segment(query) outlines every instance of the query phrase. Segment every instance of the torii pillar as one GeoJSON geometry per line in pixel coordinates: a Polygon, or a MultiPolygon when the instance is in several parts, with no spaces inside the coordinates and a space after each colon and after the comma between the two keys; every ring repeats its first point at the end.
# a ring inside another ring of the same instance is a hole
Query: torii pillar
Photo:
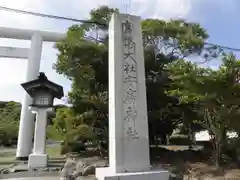
{"type": "MultiPolygon", "coordinates": [[[[31,45],[30,49],[22,48],[0,47],[0,57],[17,58],[28,58],[26,77],[25,81],[30,81],[36,79],[39,73],[42,50],[43,41],[50,42],[56,42],[64,38],[66,34],[51,32],[34,30],[24,29],[18,29],[12,28],[0,27],[0,37],[3,38],[15,39],[26,40],[31,40],[31,45]]],[[[34,128],[34,118],[33,114],[29,111],[28,106],[32,103],[32,99],[25,91],[24,97],[22,103],[21,115],[20,120],[19,130],[18,141],[16,156],[17,160],[28,160],[29,155],[31,154],[32,148],[32,140],[34,128]]]]}

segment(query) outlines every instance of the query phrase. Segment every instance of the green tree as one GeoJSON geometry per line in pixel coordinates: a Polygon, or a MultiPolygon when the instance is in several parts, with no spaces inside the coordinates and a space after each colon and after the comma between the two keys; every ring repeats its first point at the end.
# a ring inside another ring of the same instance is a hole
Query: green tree
{"type": "MultiPolygon", "coordinates": [[[[108,25],[110,15],[114,12],[118,12],[118,10],[103,6],[91,11],[89,21],[94,22],[100,22],[100,24],[94,24],[84,23],[80,25],[75,25],[69,28],[66,39],[58,43],[56,46],[59,51],[58,59],[54,67],[58,73],[63,75],[72,80],[72,89],[69,95],[69,101],[73,106],[74,111],[88,126],[93,127],[99,132],[102,132],[102,137],[106,137],[107,131],[108,107],[108,45],[107,41],[108,39],[107,28],[101,24],[108,25]]],[[[168,22],[151,19],[142,20],[142,27],[144,42],[145,69],[147,90],[147,97],[149,121],[150,133],[150,139],[153,139],[157,136],[166,139],[166,134],[171,134],[174,128],[180,121],[178,112],[173,112],[177,103],[177,99],[166,94],[165,91],[167,89],[170,80],[167,73],[164,69],[165,65],[172,62],[181,57],[201,53],[204,41],[208,36],[204,29],[197,24],[192,24],[177,20],[168,22]],[[159,127],[164,127],[159,130],[159,127]]]]}
{"type": "Polygon", "coordinates": [[[215,162],[217,167],[219,167],[221,163],[221,155],[224,144],[226,147],[226,131],[240,128],[239,127],[238,119],[239,117],[239,107],[240,103],[239,94],[240,90],[239,79],[239,62],[232,54],[223,56],[223,63],[218,70],[206,69],[199,67],[195,64],[181,60],[170,66],[169,67],[172,71],[174,79],[172,84],[172,88],[169,92],[170,94],[179,96],[182,103],[190,102],[194,102],[196,111],[199,115],[199,119],[190,118],[188,123],[193,123],[195,122],[202,125],[203,127],[207,129],[214,138],[214,146],[215,162]]]}
{"type": "Polygon", "coordinates": [[[18,129],[20,117],[20,114],[21,104],[14,102],[10,101],[12,102],[3,102],[1,107],[0,108],[0,141],[2,141],[3,145],[11,145],[11,140],[15,139],[16,141],[18,134],[18,129]]]}
{"type": "Polygon", "coordinates": [[[53,120],[53,126],[56,130],[63,138],[66,143],[71,142],[75,140],[84,140],[90,138],[91,138],[92,134],[91,131],[86,124],[83,123],[80,118],[78,118],[70,108],[61,108],[57,110],[56,115],[56,116],[53,120]]]}

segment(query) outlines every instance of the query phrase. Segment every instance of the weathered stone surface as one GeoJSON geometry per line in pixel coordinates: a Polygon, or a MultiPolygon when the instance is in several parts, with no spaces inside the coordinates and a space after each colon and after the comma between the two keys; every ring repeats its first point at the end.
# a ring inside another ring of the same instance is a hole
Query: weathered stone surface
{"type": "Polygon", "coordinates": [[[82,171],[74,171],[72,175],[73,178],[76,179],[77,179],[77,178],[82,176],[82,171]]]}
{"type": "Polygon", "coordinates": [[[67,159],[61,172],[60,171],[60,175],[61,179],[67,179],[65,178],[69,179],[73,176],[72,175],[76,168],[76,161],[74,159],[68,158],[67,159]]]}
{"type": "Polygon", "coordinates": [[[11,167],[10,169],[9,167],[9,173],[13,173],[16,172],[16,168],[15,167],[11,167]]]}
{"type": "Polygon", "coordinates": [[[95,165],[91,165],[87,167],[86,167],[83,172],[82,175],[82,176],[86,176],[93,175],[95,174],[96,166],[95,165]]]}
{"type": "Polygon", "coordinates": [[[84,170],[85,164],[83,160],[77,160],[76,165],[76,167],[73,173],[73,176],[76,178],[80,176],[82,176],[82,174],[84,170]]]}
{"type": "Polygon", "coordinates": [[[68,157],[64,165],[64,168],[71,169],[71,168],[75,168],[76,164],[76,163],[75,159],[69,158],[68,157]]]}
{"type": "Polygon", "coordinates": [[[3,169],[5,170],[2,170],[1,174],[9,174],[9,170],[7,169],[3,169]]]}
{"type": "Polygon", "coordinates": [[[85,176],[94,175],[96,167],[106,167],[108,164],[106,160],[103,160],[98,157],[93,157],[89,158],[67,158],[66,163],[65,161],[64,167],[61,172],[60,175],[61,178],[76,179],[82,176],[85,176]]]}

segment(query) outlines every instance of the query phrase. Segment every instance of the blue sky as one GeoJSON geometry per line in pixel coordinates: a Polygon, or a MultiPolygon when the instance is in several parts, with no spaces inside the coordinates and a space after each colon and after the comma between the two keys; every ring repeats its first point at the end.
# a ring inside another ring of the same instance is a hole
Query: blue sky
{"type": "MultiPolygon", "coordinates": [[[[238,11],[238,7],[240,7],[240,0],[132,0],[131,7],[128,11],[144,18],[159,18],[163,19],[178,18],[183,18],[188,21],[200,23],[208,32],[210,36],[208,41],[214,43],[227,46],[240,48],[239,34],[240,30],[240,21],[238,17],[240,17],[240,11],[238,11]]],[[[90,10],[101,5],[109,5],[118,8],[123,12],[125,12],[125,4],[129,2],[129,0],[75,0],[33,0],[1,0],[0,5],[9,7],[62,16],[67,16],[80,19],[86,19],[90,10]]],[[[0,101],[7,101],[12,100],[20,102],[22,100],[23,90],[20,85],[25,79],[27,63],[27,60],[15,59],[6,59],[0,58],[0,101]]],[[[0,10],[0,26],[31,29],[36,29],[60,32],[66,32],[67,28],[75,23],[64,21],[54,20],[17,14],[0,10]]],[[[71,82],[65,79],[63,76],[56,74],[52,67],[53,62],[56,61],[56,55],[57,51],[53,48],[53,43],[44,43],[41,64],[41,71],[45,72],[49,79],[63,85],[65,93],[71,88],[71,82]]],[[[0,42],[0,46],[26,47],[30,47],[30,42],[17,40],[1,39],[0,42]]],[[[216,60],[209,62],[208,66],[216,67],[220,62],[216,60]]],[[[240,53],[236,54],[240,59],[240,53]]],[[[61,103],[61,101],[57,101],[57,103],[61,103]]]]}

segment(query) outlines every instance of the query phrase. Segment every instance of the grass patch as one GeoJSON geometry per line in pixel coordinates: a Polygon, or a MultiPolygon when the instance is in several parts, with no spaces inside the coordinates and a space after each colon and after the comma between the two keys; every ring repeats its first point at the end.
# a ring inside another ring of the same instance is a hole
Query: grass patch
{"type": "Polygon", "coordinates": [[[0,164],[9,164],[13,163],[16,159],[16,152],[3,152],[1,153],[0,151],[0,164]]]}
{"type": "MultiPolygon", "coordinates": [[[[1,149],[0,152],[0,165],[4,165],[16,163],[17,162],[16,159],[16,150],[14,150],[6,152],[1,152],[1,149]]],[[[50,159],[58,159],[58,158],[60,159],[64,156],[60,155],[61,146],[59,145],[54,145],[56,146],[48,147],[47,146],[46,151],[49,156],[50,159]]]]}
{"type": "Polygon", "coordinates": [[[47,147],[46,150],[47,155],[48,154],[50,158],[62,158],[63,157],[60,153],[61,149],[61,145],[56,145],[52,147],[47,147]]]}

